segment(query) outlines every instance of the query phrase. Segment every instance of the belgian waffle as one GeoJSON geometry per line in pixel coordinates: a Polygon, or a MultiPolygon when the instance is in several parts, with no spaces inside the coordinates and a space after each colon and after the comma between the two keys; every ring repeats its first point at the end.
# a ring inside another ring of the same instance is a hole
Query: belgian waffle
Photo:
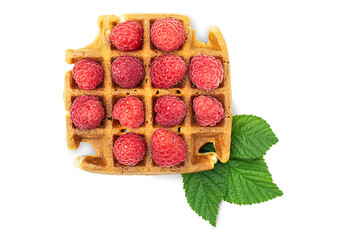
{"type": "Polygon", "coordinates": [[[67,142],[69,149],[76,150],[81,142],[89,142],[97,152],[94,156],[78,156],[74,161],[75,166],[86,171],[107,174],[165,174],[197,172],[212,169],[218,158],[223,162],[227,162],[229,158],[231,139],[232,113],[230,75],[230,67],[228,53],[225,41],[219,29],[215,26],[211,27],[209,33],[209,43],[198,42],[195,32],[190,25],[190,20],[187,16],[172,14],[127,14],[119,17],[112,15],[99,17],[98,22],[100,32],[92,44],[77,50],[67,49],[66,54],[66,63],[73,64],[84,58],[88,58],[99,63],[104,70],[104,80],[97,88],[87,91],[79,88],[72,77],[72,71],[66,71],[64,95],[66,113],[67,142]],[[155,48],[150,39],[150,32],[151,26],[155,20],[173,16],[184,24],[187,36],[185,41],[179,49],[171,52],[181,57],[186,62],[187,70],[183,80],[177,85],[170,89],[158,89],[150,82],[150,66],[155,58],[165,53],[155,48]],[[157,99],[165,95],[172,95],[177,96],[185,102],[188,110],[185,119],[177,126],[169,128],[183,138],[187,147],[187,159],[179,165],[171,167],[161,167],[154,162],[151,155],[151,146],[150,139],[154,131],[160,127],[155,121],[156,114],[154,110],[154,106],[157,99]],[[217,89],[209,91],[197,89],[190,81],[188,71],[189,64],[194,55],[210,55],[220,60],[224,68],[224,79],[217,89]],[[75,98],[84,94],[97,96],[103,103],[105,110],[105,117],[100,126],[91,130],[81,130],[75,127],[70,118],[70,109],[75,98]],[[145,66],[145,78],[135,89],[124,89],[114,83],[111,76],[111,65],[115,58],[121,55],[129,55],[139,57],[145,66]],[[118,137],[127,132],[133,132],[142,136],[147,144],[147,153],[144,159],[135,166],[125,166],[117,162],[113,155],[113,144],[118,137]],[[111,44],[110,35],[112,28],[119,23],[128,20],[132,20],[140,22],[144,30],[144,38],[142,47],[138,51],[128,52],[120,52],[111,44]],[[112,111],[115,104],[119,99],[130,95],[135,96],[142,100],[145,107],[145,122],[137,129],[132,129],[121,126],[118,120],[112,119],[112,111]],[[193,99],[200,95],[209,95],[218,99],[222,104],[225,110],[225,118],[215,126],[201,127],[194,118],[192,103],[193,99]],[[213,142],[217,153],[199,153],[199,149],[207,142],[213,142]]]}

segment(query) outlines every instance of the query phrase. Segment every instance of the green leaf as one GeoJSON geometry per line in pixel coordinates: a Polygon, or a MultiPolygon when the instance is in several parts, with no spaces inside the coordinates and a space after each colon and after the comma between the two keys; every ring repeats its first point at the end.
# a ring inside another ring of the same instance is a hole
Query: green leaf
{"type": "Polygon", "coordinates": [[[190,206],[196,213],[204,219],[210,222],[211,226],[216,226],[216,216],[217,218],[219,204],[226,192],[227,173],[225,168],[221,163],[217,163],[212,170],[194,173],[182,174],[185,192],[185,195],[190,206]]]}
{"type": "MultiPolygon", "coordinates": [[[[213,170],[187,174],[183,174],[184,187],[186,197],[191,207],[195,212],[214,226],[216,225],[216,217],[218,212],[218,208],[221,198],[231,203],[242,204],[250,204],[263,202],[283,195],[282,191],[273,182],[272,178],[264,161],[263,156],[270,147],[278,142],[278,140],[267,122],[261,118],[250,115],[239,115],[233,117],[231,156],[230,160],[224,164],[218,162],[215,166],[213,170]]],[[[200,153],[209,152],[216,152],[213,143],[206,143],[199,151],[200,153]]]]}
{"type": "Polygon", "coordinates": [[[273,183],[272,177],[265,162],[263,158],[249,159],[234,159],[232,158],[226,163],[222,165],[226,167],[228,175],[227,184],[227,190],[224,199],[225,201],[241,205],[244,204],[249,204],[258,203],[270,200],[283,195],[283,192],[279,189],[275,183],[273,183]]]}
{"type": "Polygon", "coordinates": [[[251,159],[258,158],[264,156],[266,152],[270,147],[278,142],[278,140],[267,122],[261,118],[256,116],[250,115],[238,115],[233,117],[232,136],[231,150],[230,155],[234,158],[240,158],[251,159]]]}
{"type": "Polygon", "coordinates": [[[199,153],[214,152],[215,152],[215,148],[213,143],[209,142],[205,144],[199,149],[199,153]]]}

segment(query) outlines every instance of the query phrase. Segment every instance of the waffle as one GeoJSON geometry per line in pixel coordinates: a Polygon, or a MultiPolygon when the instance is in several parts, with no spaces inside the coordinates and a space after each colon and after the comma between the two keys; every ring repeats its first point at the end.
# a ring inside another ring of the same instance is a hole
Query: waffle
{"type": "Polygon", "coordinates": [[[112,15],[99,17],[98,22],[100,31],[93,43],[81,49],[75,50],[67,49],[66,54],[66,63],[73,64],[84,58],[88,58],[99,63],[104,70],[104,80],[97,88],[87,91],[79,88],[72,77],[72,71],[66,72],[65,79],[64,98],[66,113],[67,142],[69,149],[76,150],[81,142],[87,142],[91,144],[97,153],[93,156],[78,156],[74,161],[75,166],[86,171],[105,174],[165,174],[197,172],[212,169],[218,158],[223,162],[227,162],[229,158],[231,139],[232,113],[230,75],[230,68],[227,48],[223,37],[219,29],[215,26],[211,27],[209,33],[209,43],[203,43],[198,41],[187,16],[172,14],[127,14],[119,17],[112,15]],[[150,39],[150,29],[155,20],[170,16],[176,18],[184,24],[187,35],[186,40],[179,49],[171,52],[181,57],[186,62],[187,70],[183,80],[177,85],[170,89],[158,89],[150,81],[150,66],[155,58],[165,53],[155,48],[150,39]],[[155,121],[156,114],[153,109],[155,103],[158,98],[166,95],[172,95],[180,97],[187,106],[187,114],[182,123],[177,126],[169,128],[183,138],[187,147],[187,159],[179,165],[171,167],[161,167],[152,160],[150,139],[154,131],[160,127],[155,121]],[[210,55],[220,60],[224,68],[224,77],[219,87],[211,91],[197,89],[190,81],[188,71],[189,64],[192,58],[197,54],[204,55],[210,55]],[[70,119],[70,109],[75,98],[84,94],[97,96],[102,102],[105,109],[105,117],[100,126],[91,130],[81,130],[75,127],[70,119]],[[135,56],[142,60],[145,67],[145,78],[135,89],[124,89],[114,83],[111,76],[111,65],[115,58],[121,55],[128,55],[135,56]],[[133,132],[142,136],[147,144],[147,153],[144,159],[135,166],[125,166],[117,162],[113,155],[113,144],[118,137],[127,132],[133,132]],[[132,20],[140,22],[144,30],[144,38],[142,47],[138,51],[128,52],[120,52],[111,44],[110,35],[112,28],[119,23],[127,20],[132,20]],[[132,129],[121,126],[118,120],[112,119],[112,111],[115,104],[119,99],[131,95],[141,99],[145,107],[145,122],[137,129],[132,129]],[[198,95],[210,95],[217,98],[222,104],[225,110],[225,117],[215,126],[201,127],[194,118],[192,106],[192,100],[198,95]],[[213,142],[217,153],[199,153],[199,149],[207,142],[213,142]]]}

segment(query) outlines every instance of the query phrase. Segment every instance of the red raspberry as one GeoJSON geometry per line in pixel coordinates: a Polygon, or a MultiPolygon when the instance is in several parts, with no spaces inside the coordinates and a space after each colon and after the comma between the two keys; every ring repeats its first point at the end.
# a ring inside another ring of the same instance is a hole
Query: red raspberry
{"type": "Polygon", "coordinates": [[[193,108],[197,122],[202,126],[208,126],[206,125],[214,126],[219,122],[225,117],[224,112],[222,105],[217,99],[210,96],[200,96],[193,99],[193,108]]]}
{"type": "Polygon", "coordinates": [[[178,49],[184,41],[186,36],[186,34],[184,26],[180,21],[172,17],[168,17],[163,19],[157,20],[153,23],[151,30],[151,40],[154,45],[159,49],[165,51],[172,51],[178,49]]]}
{"type": "Polygon", "coordinates": [[[223,78],[224,71],[222,66],[221,61],[212,56],[205,56],[197,55],[192,59],[189,70],[189,74],[192,82],[200,89],[206,90],[210,90],[214,89],[218,87],[223,78]]]}
{"type": "Polygon", "coordinates": [[[121,125],[125,127],[129,127],[134,129],[139,127],[144,121],[144,112],[143,108],[144,108],[143,104],[140,99],[137,98],[132,96],[128,96],[128,97],[120,99],[115,105],[112,114],[114,119],[118,119],[119,120],[121,125]]]}
{"type": "Polygon", "coordinates": [[[186,70],[186,66],[184,61],[177,55],[170,54],[168,55],[162,55],[155,59],[152,63],[150,74],[151,82],[158,88],[162,88],[167,89],[174,86],[181,81],[184,75],[186,70]]]}
{"type": "Polygon", "coordinates": [[[138,134],[132,133],[126,133],[126,134],[119,137],[114,143],[113,153],[117,161],[121,164],[132,166],[136,165],[138,162],[142,161],[147,151],[146,147],[146,143],[144,139],[140,136],[138,134]]]}
{"type": "Polygon", "coordinates": [[[128,20],[129,21],[119,23],[119,24],[114,27],[111,32],[111,36],[110,37],[111,41],[116,48],[121,51],[132,51],[137,50],[141,47],[143,40],[143,29],[140,23],[136,21],[128,20]]]}
{"type": "Polygon", "coordinates": [[[159,98],[156,103],[154,109],[157,114],[156,118],[156,122],[161,125],[165,127],[171,127],[179,124],[184,118],[187,112],[187,108],[184,102],[179,98],[175,96],[164,96],[160,98],[159,98]]]}
{"type": "Polygon", "coordinates": [[[184,161],[185,161],[187,153],[187,149],[184,140],[179,136],[175,133],[169,130],[162,128],[158,128],[153,134],[151,138],[152,150],[152,156],[155,163],[161,166],[168,167],[174,166],[179,164],[184,161]]]}
{"type": "Polygon", "coordinates": [[[137,86],[141,80],[143,80],[145,72],[144,66],[142,62],[137,58],[132,56],[124,55],[116,58],[114,62],[112,64],[112,75],[114,82],[121,86],[123,88],[133,88],[137,86]]]}
{"type": "Polygon", "coordinates": [[[74,65],[72,72],[73,79],[77,82],[77,85],[81,88],[85,90],[89,90],[93,89],[99,85],[102,82],[103,78],[103,70],[101,66],[96,62],[93,61],[89,59],[83,59],[79,61],[74,65]]]}
{"type": "Polygon", "coordinates": [[[71,120],[74,124],[77,127],[84,130],[88,129],[92,129],[100,125],[104,116],[104,109],[102,103],[97,97],[89,95],[83,95],[81,96],[76,98],[73,103],[70,112],[70,116],[71,120]]]}

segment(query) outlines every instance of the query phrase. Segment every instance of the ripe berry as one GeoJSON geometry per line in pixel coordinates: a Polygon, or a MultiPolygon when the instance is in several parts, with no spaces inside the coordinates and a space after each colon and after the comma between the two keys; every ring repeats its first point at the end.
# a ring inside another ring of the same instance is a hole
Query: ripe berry
{"type": "Polygon", "coordinates": [[[189,69],[189,74],[192,82],[200,89],[207,90],[211,90],[217,88],[221,82],[223,78],[224,71],[222,66],[221,61],[212,56],[206,56],[196,55],[192,60],[189,69]]]}
{"type": "Polygon", "coordinates": [[[115,105],[113,110],[112,115],[114,119],[118,119],[121,125],[125,127],[129,127],[135,129],[139,127],[144,121],[144,112],[143,108],[144,108],[143,104],[141,100],[137,98],[132,96],[128,96],[128,97],[120,99],[115,105]]]}
{"type": "Polygon", "coordinates": [[[136,21],[129,20],[125,22],[122,22],[117,25],[112,29],[110,38],[112,43],[118,50],[123,51],[132,51],[137,50],[141,47],[143,40],[143,29],[140,23],[136,21]]]}
{"type": "Polygon", "coordinates": [[[152,26],[151,31],[151,40],[154,45],[159,49],[165,51],[172,51],[178,49],[184,41],[186,37],[186,34],[184,26],[180,21],[172,17],[167,17],[169,18],[160,19],[155,21],[152,26]]]}
{"type": "Polygon", "coordinates": [[[168,88],[172,87],[181,81],[184,75],[185,75],[186,67],[185,63],[179,56],[171,54],[166,55],[162,55],[155,59],[152,63],[150,74],[151,82],[158,88],[168,89],[168,88]]]}
{"type": "Polygon", "coordinates": [[[219,122],[225,117],[224,112],[222,105],[217,99],[210,96],[200,96],[193,99],[193,108],[197,122],[202,126],[214,126],[219,122]]]}
{"type": "Polygon", "coordinates": [[[145,72],[144,66],[142,62],[137,58],[132,56],[124,55],[116,58],[112,64],[112,77],[115,83],[119,85],[123,88],[133,88],[137,86],[141,80],[143,80],[145,72]]]}
{"type": "Polygon", "coordinates": [[[74,124],[77,127],[84,130],[88,129],[92,129],[96,127],[101,123],[104,116],[104,109],[102,103],[99,99],[94,96],[87,95],[83,95],[81,96],[76,98],[73,103],[70,112],[70,116],[71,120],[74,124]]]}
{"type": "Polygon", "coordinates": [[[90,90],[95,88],[96,87],[102,82],[103,78],[103,70],[101,66],[96,62],[89,59],[82,59],[75,64],[73,68],[72,73],[73,78],[76,82],[79,87],[85,90],[90,90]]]}
{"type": "Polygon", "coordinates": [[[155,163],[161,166],[168,167],[174,166],[179,164],[184,161],[185,161],[187,153],[187,149],[184,140],[179,136],[175,133],[169,130],[162,128],[158,128],[153,134],[151,138],[152,150],[152,156],[155,163]]]}
{"type": "Polygon", "coordinates": [[[161,125],[165,127],[171,127],[179,124],[184,118],[187,112],[187,108],[184,102],[177,97],[175,96],[164,96],[159,98],[156,102],[154,109],[157,114],[156,118],[156,122],[161,125]]]}
{"type": "Polygon", "coordinates": [[[118,138],[114,143],[113,151],[115,159],[121,164],[132,166],[136,165],[138,162],[142,161],[147,151],[146,146],[145,140],[140,136],[138,134],[132,133],[126,133],[118,138]]]}

